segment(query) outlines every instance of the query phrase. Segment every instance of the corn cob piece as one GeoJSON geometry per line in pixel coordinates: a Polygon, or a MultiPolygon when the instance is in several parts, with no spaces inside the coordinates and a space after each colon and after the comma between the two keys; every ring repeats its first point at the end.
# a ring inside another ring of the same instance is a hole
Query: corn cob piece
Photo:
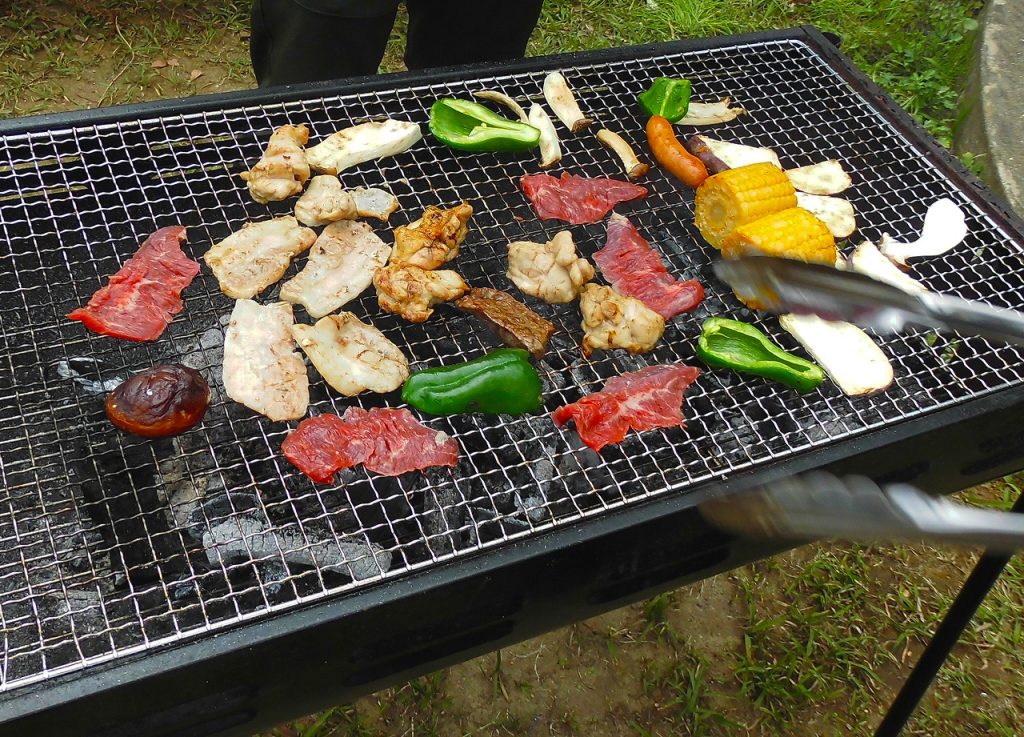
{"type": "MultiPolygon", "coordinates": [[[[798,207],[793,207],[740,226],[724,239],[721,249],[724,258],[737,258],[750,255],[767,255],[835,266],[837,254],[834,238],[825,224],[808,211],[798,207]]],[[[735,295],[751,309],[764,309],[765,305],[753,297],[736,291],[735,295]]]]}
{"type": "Polygon", "coordinates": [[[722,241],[737,227],[782,210],[795,207],[797,203],[795,190],[782,170],[766,161],[723,171],[708,178],[696,191],[695,223],[703,236],[714,248],[721,248],[722,241]]]}

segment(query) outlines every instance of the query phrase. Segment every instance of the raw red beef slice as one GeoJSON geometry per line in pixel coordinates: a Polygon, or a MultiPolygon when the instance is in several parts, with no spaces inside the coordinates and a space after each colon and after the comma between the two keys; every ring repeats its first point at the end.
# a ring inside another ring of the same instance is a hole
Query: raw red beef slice
{"type": "Polygon", "coordinates": [[[558,219],[574,224],[598,222],[618,203],[646,196],[647,189],[638,185],[609,178],[591,178],[576,176],[563,172],[559,179],[547,174],[528,175],[521,178],[521,186],[541,220],[558,219]]]}
{"type": "Polygon", "coordinates": [[[571,420],[575,422],[577,433],[586,445],[599,452],[606,444],[622,442],[630,429],[640,431],[668,427],[683,427],[685,423],[682,413],[683,394],[700,373],[698,369],[681,364],[651,366],[610,379],[601,391],[585,396],[578,401],[560,408],[551,415],[559,427],[571,420]]]}
{"type": "Polygon", "coordinates": [[[315,482],[321,483],[330,482],[337,471],[362,463],[369,470],[383,475],[392,476],[437,465],[455,466],[459,453],[458,444],[444,433],[431,430],[419,423],[407,409],[375,408],[368,411],[351,406],[342,418],[331,414],[305,419],[283,442],[282,451],[287,459],[315,482]]]}
{"type": "Polygon", "coordinates": [[[180,243],[185,240],[187,230],[182,226],[168,226],[155,231],[109,281],[93,295],[86,306],[72,311],[67,318],[81,322],[89,329],[101,334],[138,341],[156,340],[183,306],[180,295],[199,272],[201,266],[182,252],[180,243]]]}
{"type": "Polygon", "coordinates": [[[603,248],[594,253],[593,259],[604,275],[619,292],[638,299],[667,320],[681,313],[694,309],[704,298],[704,290],[697,280],[680,281],[671,275],[658,254],[640,234],[628,219],[614,213],[609,220],[607,228],[607,243],[603,248]]]}

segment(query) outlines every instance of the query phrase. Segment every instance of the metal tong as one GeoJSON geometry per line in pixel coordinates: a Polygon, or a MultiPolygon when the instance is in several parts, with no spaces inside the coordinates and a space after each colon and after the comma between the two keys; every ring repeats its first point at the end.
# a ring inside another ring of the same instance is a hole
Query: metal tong
{"type": "MultiPolygon", "coordinates": [[[[711,522],[728,531],[754,536],[799,539],[840,538],[858,541],[913,539],[984,547],[1004,553],[1024,548],[1024,515],[978,509],[931,496],[912,486],[897,483],[881,486],[863,476],[838,477],[821,471],[791,477],[701,505],[701,511],[711,522]]],[[[913,327],[950,330],[1024,346],[1024,314],[937,293],[912,294],[862,274],[778,257],[752,256],[715,263],[715,273],[737,291],[753,295],[775,313],[815,314],[824,319],[846,321],[885,334],[913,327]]]]}
{"type": "Polygon", "coordinates": [[[828,266],[769,256],[750,256],[737,259],[717,262],[714,267],[716,275],[738,291],[755,296],[769,311],[778,313],[815,314],[824,319],[846,321],[879,333],[894,333],[909,327],[949,330],[1024,346],[1024,313],[946,295],[930,293],[912,294],[865,275],[828,266]]]}
{"type": "Polygon", "coordinates": [[[823,471],[813,471],[772,482],[735,494],[706,501],[699,506],[701,514],[717,527],[743,536],[780,538],[798,541],[833,538],[862,542],[879,542],[897,540],[918,540],[986,548],[992,551],[1009,553],[1024,548],[1024,515],[976,508],[931,496],[912,486],[904,484],[879,485],[867,477],[854,475],[842,477],[823,471]]]}

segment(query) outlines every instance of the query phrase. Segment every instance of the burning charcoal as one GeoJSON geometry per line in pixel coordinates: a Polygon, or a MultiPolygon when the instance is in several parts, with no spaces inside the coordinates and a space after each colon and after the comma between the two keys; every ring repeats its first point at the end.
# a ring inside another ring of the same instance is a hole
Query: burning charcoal
{"type": "Polygon", "coordinates": [[[200,538],[211,564],[227,566],[236,563],[249,561],[259,563],[272,562],[314,567],[344,574],[356,581],[372,578],[389,569],[391,564],[391,553],[377,545],[347,540],[339,541],[312,539],[297,525],[275,529],[263,513],[255,499],[244,494],[230,493],[220,499],[208,500],[191,516],[192,533],[200,538]],[[231,512],[225,513],[225,507],[233,508],[231,512]]]}
{"type": "Polygon", "coordinates": [[[450,482],[446,483],[449,472],[431,467],[423,475],[423,487],[424,509],[422,518],[429,548],[434,556],[450,554],[463,546],[461,529],[465,524],[466,509],[456,489],[450,482]]]}

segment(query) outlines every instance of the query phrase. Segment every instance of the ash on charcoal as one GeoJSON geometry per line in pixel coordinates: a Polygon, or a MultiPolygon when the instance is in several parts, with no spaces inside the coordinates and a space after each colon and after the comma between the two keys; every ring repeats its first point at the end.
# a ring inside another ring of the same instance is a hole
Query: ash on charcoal
{"type": "Polygon", "coordinates": [[[67,360],[61,360],[56,363],[55,368],[56,375],[63,380],[71,381],[85,393],[95,395],[104,395],[114,390],[126,379],[122,376],[115,375],[98,360],[90,357],[72,357],[67,360]],[[102,374],[106,374],[107,378],[102,378],[102,374]]]}
{"type": "Polygon", "coordinates": [[[465,541],[463,531],[466,518],[466,504],[457,490],[450,482],[450,474],[435,468],[429,468],[423,475],[422,481],[423,505],[422,519],[429,549],[434,556],[447,555],[463,547],[465,541]]]}
{"type": "Polygon", "coordinates": [[[275,528],[266,517],[256,498],[235,492],[206,500],[190,518],[190,533],[200,541],[211,564],[225,566],[242,562],[253,562],[261,565],[266,562],[310,567],[344,574],[354,580],[374,578],[391,567],[391,554],[376,544],[352,540],[328,540],[312,538],[298,525],[275,528]]]}

